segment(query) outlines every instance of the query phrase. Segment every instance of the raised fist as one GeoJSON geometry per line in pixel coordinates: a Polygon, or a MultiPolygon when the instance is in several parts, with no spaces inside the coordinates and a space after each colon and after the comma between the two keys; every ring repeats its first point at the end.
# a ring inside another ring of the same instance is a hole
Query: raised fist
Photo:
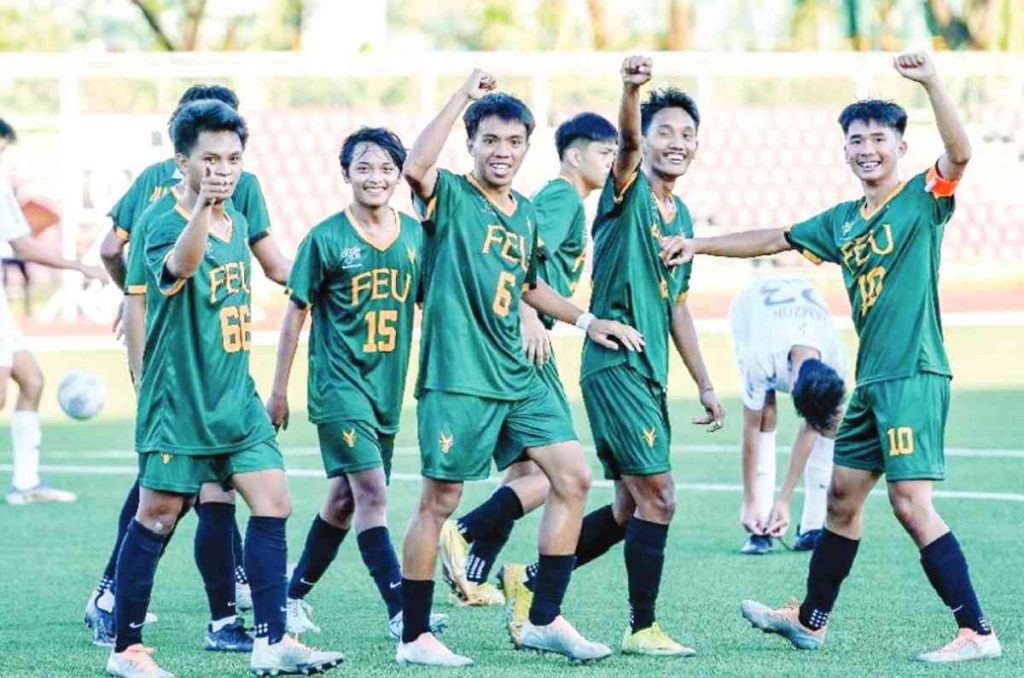
{"type": "Polygon", "coordinates": [[[639,87],[648,82],[652,76],[652,58],[641,56],[632,56],[626,58],[623,62],[621,69],[621,74],[624,84],[639,87]]]}

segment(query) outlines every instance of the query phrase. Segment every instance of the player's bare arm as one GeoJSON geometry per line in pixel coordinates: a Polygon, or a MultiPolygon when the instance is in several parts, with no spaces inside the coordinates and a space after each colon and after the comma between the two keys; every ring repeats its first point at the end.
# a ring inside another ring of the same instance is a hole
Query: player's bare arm
{"type": "Polygon", "coordinates": [[[938,171],[944,179],[955,181],[961,178],[971,157],[971,146],[967,132],[952,100],[937,73],[931,56],[923,52],[903,53],[893,59],[893,67],[902,77],[921,84],[929,98],[935,117],[936,125],[942,139],[945,150],[938,160],[938,171]]]}
{"type": "Polygon", "coordinates": [[[296,352],[299,336],[308,314],[308,308],[300,306],[294,303],[289,303],[282,324],[278,345],[274,378],[271,394],[266,403],[266,409],[273,425],[278,428],[287,429],[289,418],[289,408],[287,396],[287,388],[291,370],[296,352]]]}
{"type": "Polygon", "coordinates": [[[537,280],[537,286],[523,294],[523,300],[539,312],[571,325],[575,325],[584,330],[592,341],[611,350],[618,350],[620,344],[628,350],[642,352],[645,341],[642,334],[630,326],[614,321],[598,319],[585,312],[570,301],[560,295],[542,280],[537,280]]]}
{"type": "Polygon", "coordinates": [[[121,307],[123,316],[122,326],[127,352],[130,373],[133,384],[137,391],[141,379],[142,363],[145,341],[145,296],[141,294],[126,295],[121,307]]]}
{"type": "Polygon", "coordinates": [[[546,363],[551,357],[552,350],[550,337],[536,310],[527,303],[520,306],[520,327],[522,335],[523,347],[528,361],[539,367],[546,363]]]}
{"type": "Polygon", "coordinates": [[[692,418],[693,425],[708,425],[708,432],[714,432],[722,429],[725,412],[716,395],[700,350],[699,342],[692,317],[684,300],[675,304],[672,311],[671,335],[676,348],[699,391],[699,397],[706,414],[692,418]]]}
{"type": "Polygon", "coordinates": [[[203,177],[186,227],[179,236],[167,258],[166,267],[168,272],[178,278],[188,278],[195,274],[203,258],[211,225],[214,218],[225,219],[222,208],[215,213],[215,207],[222,204],[230,198],[234,188],[234,181],[214,173],[207,167],[205,176],[203,177]]]}
{"type": "Polygon", "coordinates": [[[437,178],[437,169],[436,164],[451,130],[465,107],[495,89],[496,83],[494,76],[480,69],[474,69],[466,81],[451,97],[439,113],[420,134],[410,150],[403,168],[403,175],[413,191],[420,199],[427,200],[433,196],[437,178]]]}
{"type": "Polygon", "coordinates": [[[687,239],[683,236],[664,237],[661,241],[661,258],[667,266],[676,266],[690,262],[697,254],[737,258],[750,258],[775,254],[793,249],[792,245],[788,242],[783,229],[759,229],[713,237],[687,239]]]}
{"type": "Polygon", "coordinates": [[[267,278],[281,285],[286,285],[293,262],[283,254],[271,235],[260,239],[251,247],[251,251],[259,263],[267,278]]]}
{"type": "Polygon", "coordinates": [[[27,235],[8,241],[17,258],[26,262],[35,263],[56,269],[77,271],[81,273],[88,279],[104,280],[106,276],[102,268],[85,264],[79,260],[67,259],[41,244],[27,235]]]}
{"type": "Polygon", "coordinates": [[[768,519],[766,527],[767,534],[774,537],[782,537],[786,532],[790,522],[790,505],[794,489],[804,470],[819,432],[809,426],[806,422],[802,422],[791,451],[789,465],[779,494],[774,504],[768,519]]]}
{"type": "Polygon", "coordinates": [[[640,164],[642,135],[641,131],[640,90],[643,85],[650,81],[652,74],[652,59],[641,56],[631,56],[624,60],[620,70],[623,86],[618,118],[620,141],[617,154],[613,166],[616,194],[621,193],[630,177],[640,164]]]}
{"type": "Polygon", "coordinates": [[[118,237],[115,231],[112,227],[107,233],[100,245],[100,254],[101,260],[110,278],[119,288],[124,289],[126,270],[124,255],[125,242],[118,237]]]}

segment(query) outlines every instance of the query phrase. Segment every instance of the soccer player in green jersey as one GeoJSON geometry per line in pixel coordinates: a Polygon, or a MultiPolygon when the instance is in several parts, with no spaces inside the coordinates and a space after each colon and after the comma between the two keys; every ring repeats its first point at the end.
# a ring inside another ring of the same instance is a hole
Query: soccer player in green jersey
{"type": "Polygon", "coordinates": [[[823,645],[828,617],[859,548],[864,501],[883,473],[893,511],[918,548],[927,578],[954,616],[960,631],[956,639],[938,650],[918,656],[923,662],[948,662],[998,657],[1002,649],[978,602],[960,545],[932,504],[932,482],[944,479],[944,429],[949,405],[951,373],[943,344],[938,295],[938,274],[942,235],[955,207],[954,192],[972,154],[967,133],[927,53],[907,53],[894,58],[893,67],[903,77],[920,84],[928,96],[945,149],[933,166],[905,181],[900,178],[898,162],[905,152],[906,112],[892,101],[866,100],[849,105],[838,118],[845,137],[845,159],[863,187],[863,198],[842,203],[790,228],[751,231],[712,238],[666,240],[663,255],[668,262],[686,261],[695,254],[752,257],[796,249],[816,263],[826,261],[840,265],[859,339],[855,389],[835,439],[834,469],[828,497],[826,529],[810,561],[806,596],[801,604],[774,610],[755,601],[743,601],[742,613],[757,628],[784,636],[799,649],[818,649],[823,645]]]}
{"type": "Polygon", "coordinates": [[[590,339],[621,351],[642,349],[643,339],[636,331],[620,323],[599,320],[575,307],[536,277],[537,217],[531,202],[510,187],[527,151],[534,121],[527,107],[513,96],[493,93],[495,79],[476,69],[419,136],[407,158],[403,174],[424,207],[424,305],[417,393],[423,488],[420,503],[409,524],[403,547],[403,635],[397,650],[398,663],[458,666],[472,662],[449,651],[428,629],[440,527],[458,505],[464,481],[488,477],[492,456],[501,470],[526,457],[538,464],[551,483],[540,528],[538,585],[530,616],[522,631],[522,646],[577,658],[598,660],[611,654],[606,646],[585,640],[560,614],[560,605],[571,576],[580,523],[591,478],[570,419],[523,353],[519,314],[522,300],[546,315],[585,328],[590,339]],[[462,177],[437,168],[437,159],[462,109],[474,171],[462,177]]]}
{"type": "MultiPolygon", "coordinates": [[[[130,248],[126,263],[122,251],[133,234],[142,241],[146,225],[155,216],[171,210],[182,197],[183,187],[180,173],[172,157],[145,169],[109,213],[115,225],[101,246],[101,254],[109,273],[126,292],[121,311],[130,372],[134,383],[138,384],[144,340],[145,292],[145,259],[142,247],[130,248]]],[[[210,651],[247,651],[247,637],[233,620],[235,610],[244,611],[251,608],[251,596],[244,570],[241,536],[234,518],[234,494],[210,484],[201,494],[196,510],[199,521],[195,547],[197,565],[202,575],[210,603],[211,619],[203,645],[210,651]],[[215,545],[223,541],[222,530],[229,530],[234,552],[233,583],[221,576],[224,564],[215,545]]],[[[249,225],[249,245],[267,277],[283,285],[286,280],[292,262],[282,255],[270,232],[269,216],[256,176],[243,171],[232,195],[231,204],[245,216],[249,225]]],[[[87,601],[84,618],[86,626],[92,631],[94,644],[106,647],[113,645],[113,616],[114,594],[111,590],[118,553],[126,530],[138,507],[139,491],[137,480],[128,492],[119,515],[117,535],[103,574],[87,601]]],[[[178,112],[189,103],[200,100],[218,100],[237,110],[239,100],[231,89],[218,85],[193,85],[183,93],[168,122],[169,128],[178,112]]]]}
{"type": "MultiPolygon", "coordinates": [[[[219,101],[198,101],[183,108],[171,124],[176,157],[186,187],[182,200],[149,223],[143,242],[147,268],[147,304],[149,316],[138,402],[135,446],[139,454],[140,507],[125,536],[116,567],[115,644],[107,663],[108,674],[127,677],[172,675],[158,667],[140,637],[158,563],[164,545],[180,514],[205,483],[222,483],[239,490],[252,511],[245,541],[245,560],[254,602],[255,638],[249,666],[258,675],[319,672],[340,664],[341,655],[309,649],[285,634],[286,519],[292,509],[281,454],[249,371],[251,301],[248,226],[244,216],[227,203],[240,173],[247,130],[237,111],[219,101]]],[[[225,557],[231,554],[231,543],[221,544],[225,557]]]]}
{"type": "MultiPolygon", "coordinates": [[[[592,192],[601,188],[615,156],[618,134],[612,123],[596,113],[585,112],[566,120],[556,129],[555,140],[560,163],[560,175],[546,184],[531,199],[537,214],[538,247],[538,277],[564,297],[571,297],[583,272],[586,256],[587,228],[584,201],[592,192]]],[[[440,554],[445,576],[456,599],[466,605],[501,604],[505,596],[487,581],[492,565],[509,539],[515,520],[542,504],[549,488],[546,477],[532,461],[513,463],[505,472],[502,486],[486,501],[458,519],[446,521],[441,534],[440,554]]],[[[524,348],[528,360],[536,365],[540,376],[567,412],[571,412],[554,359],[548,332],[555,324],[552,318],[539,316],[531,306],[523,305],[520,311],[524,348]]],[[[505,566],[501,580],[508,579],[516,567],[505,566]]],[[[521,616],[524,620],[529,605],[521,606],[521,616]]],[[[588,525],[584,522],[583,533],[587,533],[588,525]]]]}
{"type": "MultiPolygon", "coordinates": [[[[697,151],[698,109],[691,98],[677,89],[655,90],[641,105],[639,89],[651,79],[652,61],[646,57],[628,57],[621,67],[623,88],[619,112],[620,141],[615,161],[603,188],[593,229],[594,245],[592,312],[635,326],[646,339],[643,353],[616,352],[589,340],[584,346],[581,374],[581,388],[596,447],[607,478],[614,480],[614,501],[590,513],[583,521],[588,527],[575,551],[578,565],[594,560],[623,540],[631,615],[620,649],[625,653],[658,656],[689,656],[695,652],[669,637],[655,621],[655,606],[663,570],[666,539],[675,508],[666,397],[670,337],[698,387],[705,414],[693,420],[718,430],[724,416],[702,359],[693,322],[686,305],[690,268],[668,268],[659,258],[661,236],[693,233],[687,206],[672,193],[676,182],[688,169],[697,151]]],[[[516,587],[518,597],[523,597],[528,586],[516,587]]]]}
{"type": "MultiPolygon", "coordinates": [[[[329,480],[328,497],[308,532],[303,553],[292,573],[288,588],[288,632],[318,631],[305,598],[331,564],[354,521],[360,553],[387,607],[388,632],[397,640],[402,628],[401,571],[387,525],[387,489],[395,436],[398,431],[412,340],[415,309],[420,293],[423,232],[419,221],[392,208],[389,201],[400,182],[406,151],[399,137],[385,128],[363,128],[344,139],[340,155],[343,178],[352,187],[353,203],[312,228],[300,245],[289,282],[291,300],[283,320],[273,389],[266,408],[274,425],[288,427],[287,385],[299,337],[307,315],[312,315],[308,370],[309,420],[317,426],[323,463],[329,480]]],[[[440,630],[446,619],[439,614],[431,627],[440,630]]]]}

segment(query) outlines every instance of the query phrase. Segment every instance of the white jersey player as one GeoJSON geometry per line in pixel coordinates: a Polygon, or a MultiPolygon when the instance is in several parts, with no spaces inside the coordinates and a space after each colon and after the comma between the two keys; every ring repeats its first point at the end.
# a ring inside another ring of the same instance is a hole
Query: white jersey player
{"type": "MultiPolygon", "coordinates": [[[[76,499],[75,494],[51,488],[41,480],[38,473],[41,433],[39,406],[43,384],[43,376],[38,364],[26,348],[25,342],[12,316],[2,283],[0,285],[0,409],[6,402],[8,380],[12,379],[18,384],[19,394],[11,420],[11,428],[14,468],[12,480],[6,494],[7,503],[16,505],[47,501],[70,502],[76,499]]],[[[13,255],[25,262],[34,262],[54,268],[75,270],[90,278],[103,278],[103,271],[97,267],[87,266],[78,261],[65,259],[41,246],[31,236],[31,231],[11,186],[0,177],[0,243],[5,257],[13,255]]],[[[0,119],[0,155],[16,138],[13,128],[0,119]]]]}
{"type": "Polygon", "coordinates": [[[833,437],[844,392],[847,352],[818,291],[804,278],[758,279],[739,294],[729,310],[736,358],[743,389],[744,419],[742,442],[744,496],[740,522],[750,534],[740,553],[761,554],[772,550],[772,537],[784,535],[789,523],[789,503],[800,474],[804,472],[805,492],[804,506],[794,549],[812,550],[824,524],[827,489],[832,473],[833,437]],[[789,468],[777,500],[773,504],[776,476],[776,445],[777,393],[791,393],[802,423],[792,450],[789,468]]]}

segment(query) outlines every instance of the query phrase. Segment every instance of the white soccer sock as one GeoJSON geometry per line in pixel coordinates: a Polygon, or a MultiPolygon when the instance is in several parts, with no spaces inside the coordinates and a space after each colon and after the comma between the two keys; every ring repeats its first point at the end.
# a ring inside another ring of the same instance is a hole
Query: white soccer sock
{"type": "Polygon", "coordinates": [[[759,519],[764,522],[768,520],[774,501],[774,494],[776,482],[776,431],[770,432],[759,432],[757,438],[757,456],[755,488],[759,519]]]}
{"type": "Polygon", "coordinates": [[[816,439],[808,458],[804,473],[804,480],[805,492],[800,528],[802,533],[812,530],[821,529],[824,525],[827,506],[827,493],[831,478],[833,467],[834,440],[819,435],[816,439]]]}
{"type": "Polygon", "coordinates": [[[12,485],[17,489],[22,490],[34,487],[41,482],[38,473],[39,459],[39,447],[41,443],[41,432],[39,412],[31,410],[14,410],[11,419],[11,430],[14,466],[12,485]]]}

